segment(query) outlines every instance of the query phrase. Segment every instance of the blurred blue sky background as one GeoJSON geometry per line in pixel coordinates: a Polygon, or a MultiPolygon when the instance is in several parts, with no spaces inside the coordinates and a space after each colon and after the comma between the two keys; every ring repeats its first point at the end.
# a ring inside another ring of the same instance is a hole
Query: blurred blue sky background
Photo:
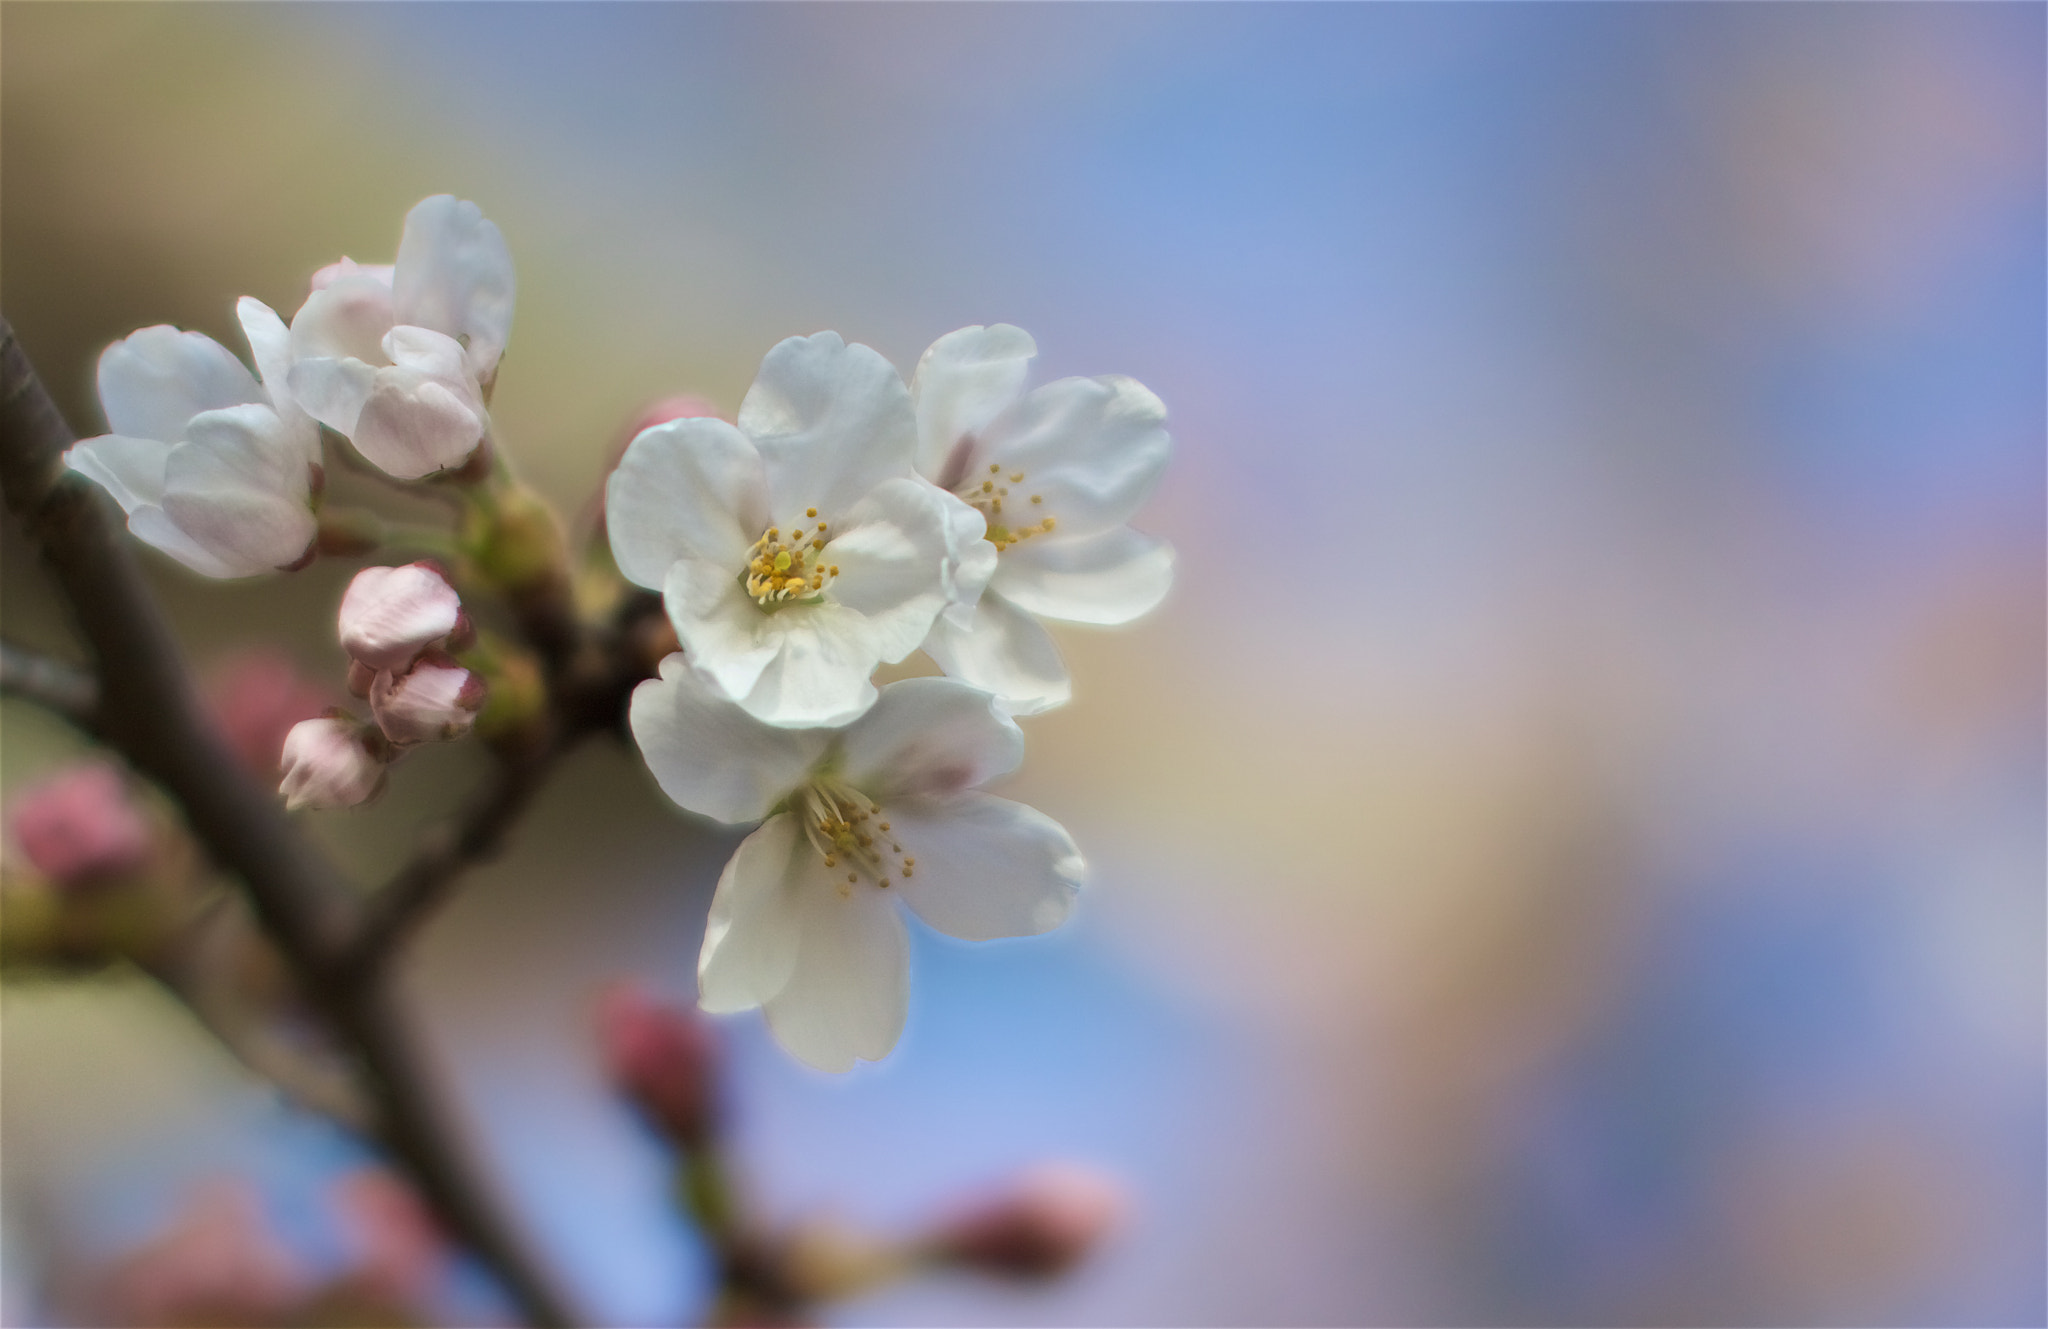
{"type": "MultiPolygon", "coordinates": [[[[2039,1324],[2048,1317],[2044,960],[2044,11],[2037,5],[243,5],[6,7],[0,265],[8,315],[82,427],[99,345],[160,320],[230,338],[235,295],[295,309],[310,270],[340,254],[387,260],[405,208],[434,191],[475,198],[510,240],[522,287],[493,417],[518,466],[572,510],[595,491],[622,424],[655,395],[696,390],[732,409],[775,340],[831,327],[904,365],[948,329],[1006,320],[1036,335],[1041,374],[1132,374],[1168,402],[1178,454],[1145,524],[1181,551],[1175,598],[1135,631],[1065,636],[1077,701],[1027,725],[1032,751],[1011,792],[1068,824],[1098,873],[1086,913],[1059,938],[976,949],[919,936],[909,1034],[889,1062],[829,1083],[789,1064],[750,1020],[732,1021],[747,1162],[780,1214],[826,1207],[894,1225],[1032,1158],[1073,1155],[1122,1173],[1139,1197],[1133,1229],[1069,1285],[1029,1296],[948,1282],[847,1307],[858,1323],[2039,1324]]],[[[510,1189],[596,1316],[647,1324],[692,1305],[699,1258],[667,1213],[653,1151],[597,1081],[587,996],[620,971],[687,993],[717,850],[661,801],[630,754],[590,753],[563,779],[510,860],[480,876],[423,941],[415,988],[510,1189]]],[[[10,1231],[49,1211],[55,1240],[115,1243],[218,1156],[174,1141],[302,1135],[134,989],[8,992],[5,1118],[10,1231]]],[[[320,670],[343,569],[261,586],[193,586],[156,568],[198,657],[280,630],[320,670]]],[[[407,770],[424,802],[320,827],[365,866],[384,861],[459,754],[407,770]]],[[[62,739],[9,707],[4,773],[10,786],[59,759],[62,739]]],[[[47,595],[17,556],[4,574],[11,634],[58,637],[47,595]]]]}

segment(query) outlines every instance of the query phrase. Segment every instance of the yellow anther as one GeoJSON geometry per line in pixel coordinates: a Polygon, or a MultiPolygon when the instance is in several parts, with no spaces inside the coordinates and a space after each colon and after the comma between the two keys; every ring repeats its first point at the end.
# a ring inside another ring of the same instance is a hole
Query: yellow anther
{"type": "Polygon", "coordinates": [[[993,481],[984,481],[981,486],[982,493],[992,493],[995,487],[993,481]]]}
{"type": "Polygon", "coordinates": [[[814,507],[806,509],[806,516],[813,519],[817,517],[819,511],[814,507]]]}
{"type": "Polygon", "coordinates": [[[1001,470],[1000,465],[992,463],[989,467],[990,474],[999,474],[1001,470]]]}
{"type": "Polygon", "coordinates": [[[882,831],[887,833],[890,829],[890,824],[886,822],[881,822],[878,827],[882,831]]]}
{"type": "Polygon", "coordinates": [[[1021,483],[1025,478],[1025,473],[1021,471],[1010,474],[1010,478],[1013,483],[1021,483]]]}
{"type": "Polygon", "coordinates": [[[1031,496],[1031,502],[1035,504],[1043,503],[1042,495],[1035,494],[1031,496]]]}

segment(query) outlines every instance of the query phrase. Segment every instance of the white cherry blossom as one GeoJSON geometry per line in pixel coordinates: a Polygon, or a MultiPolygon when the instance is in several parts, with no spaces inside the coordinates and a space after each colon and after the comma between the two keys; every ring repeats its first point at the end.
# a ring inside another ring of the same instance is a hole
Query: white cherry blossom
{"type": "Polygon", "coordinates": [[[918,469],[926,478],[982,512],[993,571],[980,598],[956,603],[937,624],[923,649],[949,674],[997,695],[1014,714],[1032,714],[1066,702],[1071,690],[1068,672],[1039,617],[1102,625],[1124,623],[1152,609],[1164,596],[1172,580],[1173,552],[1165,542],[1132,530],[1126,523],[1154,487],[1171,451],[1161,402],[1140,383],[1125,377],[1069,378],[1022,391],[1035,343],[1023,330],[1002,324],[964,328],[940,338],[923,354],[912,383],[919,433],[918,469]]]}
{"type": "Polygon", "coordinates": [[[311,505],[320,456],[318,430],[284,387],[290,356],[285,324],[268,306],[245,296],[236,307],[261,379],[210,337],[162,325],[144,328],[109,346],[98,361],[98,389],[111,433],[79,442],[63,455],[67,465],[104,487],[123,508],[132,533],[194,570],[215,578],[244,577],[296,564],[308,554],[318,529],[311,505]]]}
{"type": "Polygon", "coordinates": [[[915,476],[912,464],[917,432],[909,395],[898,373],[878,353],[829,332],[786,340],[770,351],[733,424],[712,418],[676,418],[636,436],[608,482],[606,528],[618,566],[633,583],[659,590],[692,666],[717,690],[768,725],[809,726],[845,723],[875,702],[870,673],[917,650],[942,609],[980,590],[959,552],[979,542],[981,514],[915,476]]]}
{"type": "Polygon", "coordinates": [[[509,336],[516,288],[510,254],[497,227],[473,203],[438,194],[409,211],[394,265],[359,265],[346,258],[317,272],[312,293],[292,320],[290,385],[311,416],[348,437],[365,458],[397,478],[414,479],[465,463],[483,439],[488,426],[485,395],[509,336]]]}
{"type": "Polygon", "coordinates": [[[782,1046],[813,1067],[838,1072],[887,1055],[900,1035],[907,1007],[908,937],[893,900],[900,899],[931,926],[957,938],[979,940],[1044,933],[1066,919],[1085,870],[1079,851],[1062,827],[1029,807],[983,793],[977,787],[1014,769],[1022,757],[1023,735],[987,694],[945,678],[917,678],[890,684],[861,718],[841,728],[789,729],[763,725],[709,690],[678,654],[662,664],[661,677],[638,685],[629,708],[632,731],[659,785],[680,806],[724,822],[765,821],[740,845],[718,882],[699,963],[700,1003],[714,1014],[761,1007],[782,1046]]]}

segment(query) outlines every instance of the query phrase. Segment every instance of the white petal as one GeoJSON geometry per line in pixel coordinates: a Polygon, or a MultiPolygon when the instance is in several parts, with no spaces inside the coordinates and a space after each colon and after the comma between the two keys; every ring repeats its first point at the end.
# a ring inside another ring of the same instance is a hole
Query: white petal
{"type": "Polygon", "coordinates": [[[946,506],[949,518],[947,547],[949,576],[946,583],[947,606],[943,612],[964,626],[971,621],[973,610],[997,567],[998,553],[996,546],[985,538],[986,522],[981,512],[948,493],[946,506]]]}
{"type": "Polygon", "coordinates": [[[65,464],[105,488],[126,512],[131,513],[139,506],[159,503],[163,494],[165,465],[171,445],[152,438],[106,435],[78,442],[64,454],[65,464]]]}
{"type": "Polygon", "coordinates": [[[841,606],[828,603],[784,609],[767,618],[763,640],[773,642],[774,652],[744,695],[734,695],[748,713],[766,724],[781,726],[833,726],[848,723],[874,704],[876,692],[869,678],[879,661],[866,620],[841,606]]]}
{"type": "Polygon", "coordinates": [[[929,925],[954,937],[972,941],[1042,934],[1066,921],[1086,867],[1071,837],[1054,821],[1026,805],[976,792],[934,804],[885,804],[893,838],[916,863],[912,876],[892,879],[892,885],[929,925]]]}
{"type": "Polygon", "coordinates": [[[312,359],[357,359],[374,367],[386,363],[382,351],[382,339],[395,323],[391,289],[367,274],[342,277],[312,293],[294,316],[290,329],[292,355],[297,362],[312,359]]]}
{"type": "Polygon", "coordinates": [[[218,579],[240,578],[271,570],[268,566],[252,568],[239,559],[224,558],[183,530],[159,505],[138,506],[129,516],[128,527],[134,536],[202,575],[218,579]]]}
{"type": "Polygon", "coordinates": [[[837,333],[827,332],[789,339],[771,349],[740,408],[736,423],[755,443],[766,465],[772,521],[792,526],[814,505],[827,522],[842,522],[845,513],[883,479],[910,475],[917,428],[907,389],[889,362],[867,346],[845,344],[837,333]]]}
{"type": "Polygon", "coordinates": [[[312,544],[318,526],[309,506],[307,464],[290,431],[269,407],[250,405],[203,413],[190,422],[185,443],[171,450],[166,462],[163,510],[174,524],[235,570],[234,575],[252,575],[295,563],[312,544]]]}
{"type": "Polygon", "coordinates": [[[883,688],[875,705],[845,731],[842,749],[846,779],[881,801],[906,796],[937,797],[958,793],[1014,770],[1022,760],[1025,739],[1015,723],[995,709],[990,695],[950,679],[926,677],[902,680],[883,688]]]}
{"type": "Polygon", "coordinates": [[[448,658],[429,656],[402,675],[381,671],[373,682],[368,698],[375,721],[387,739],[399,747],[457,738],[471,728],[486,697],[484,679],[448,658]]]}
{"type": "Polygon", "coordinates": [[[683,808],[730,824],[760,819],[799,784],[828,748],[829,736],[822,731],[775,728],[754,720],[739,706],[714,694],[677,653],[662,661],[659,679],[643,681],[634,691],[629,708],[630,726],[645,760],[665,794],[683,808]]]}
{"type": "Polygon", "coordinates": [[[322,357],[296,360],[288,370],[287,383],[291,396],[313,419],[347,436],[354,435],[363,408],[375,386],[377,369],[361,359],[322,357]]]}
{"type": "Polygon", "coordinates": [[[289,372],[293,363],[288,327],[277,313],[261,301],[245,296],[238,301],[237,314],[249,344],[266,397],[308,462],[317,464],[320,460],[320,442],[317,428],[309,415],[298,403],[289,386],[289,372]]]}
{"type": "Polygon", "coordinates": [[[395,478],[411,480],[465,463],[483,437],[485,423],[478,405],[459,387],[396,367],[379,370],[350,438],[360,454],[395,478]]]}
{"type": "Polygon", "coordinates": [[[853,508],[849,518],[820,553],[821,561],[840,570],[827,595],[867,619],[877,662],[898,662],[920,646],[937,615],[946,607],[959,578],[948,549],[955,542],[954,515],[958,502],[921,479],[906,478],[884,481],[853,508]]]}
{"type": "Polygon", "coordinates": [[[966,327],[939,338],[920,358],[911,386],[919,433],[917,467],[921,474],[949,489],[964,477],[973,438],[1020,395],[1036,346],[1029,334],[1011,324],[966,327]]]}
{"type": "Polygon", "coordinates": [[[1169,543],[1122,526],[1093,536],[1071,540],[1053,537],[1024,540],[1004,551],[989,589],[1032,613],[1058,619],[1101,625],[1123,624],[1151,610],[1163,599],[1173,582],[1174,554],[1169,543]]]}
{"type": "Polygon", "coordinates": [[[784,814],[771,818],[743,841],[721,874],[708,915],[699,964],[700,1003],[708,1013],[727,1013],[756,1008],[780,992],[788,983],[797,960],[802,905],[792,867],[798,854],[817,860],[793,815],[784,814]]]}
{"type": "Polygon", "coordinates": [[[714,689],[735,700],[748,694],[779,647],[769,619],[739,583],[737,574],[730,566],[686,557],[671,565],[662,586],[665,608],[695,668],[706,677],[714,689]]]}
{"type": "Polygon", "coordinates": [[[1052,639],[1035,618],[1013,606],[992,588],[979,600],[964,626],[951,616],[941,617],[923,648],[948,676],[994,695],[1011,715],[1034,715],[1066,703],[1071,697],[1071,679],[1052,639]]]}
{"type": "Polygon", "coordinates": [[[734,426],[713,418],[677,419],[645,430],[632,441],[607,483],[606,530],[618,568],[632,582],[650,588],[662,588],[671,566],[681,558],[696,558],[724,566],[737,578],[750,548],[769,524],[763,463],[750,441],[734,426]]]}
{"type": "Polygon", "coordinates": [[[229,351],[206,335],[161,325],[141,329],[106,348],[97,365],[98,392],[112,434],[174,443],[182,437],[186,422],[202,411],[266,401],[260,386],[247,368],[229,351]]]}
{"type": "Polygon", "coordinates": [[[1103,531],[1125,523],[1152,490],[1168,459],[1170,438],[1162,426],[1165,410],[1157,397],[1133,380],[1116,376],[1068,378],[1034,389],[989,427],[980,451],[1007,473],[1022,473],[1026,478],[1012,486],[1016,513],[1053,517],[1060,532],[1079,535],[1103,531]],[[1041,495],[1043,503],[1029,504],[1028,495],[1041,495]]]}
{"type": "Polygon", "coordinates": [[[404,671],[422,652],[444,639],[458,627],[462,611],[459,595],[437,568],[423,562],[404,565],[366,567],[356,574],[343,595],[337,618],[338,639],[344,651],[374,671],[404,671]]]}
{"type": "Polygon", "coordinates": [[[479,379],[490,378],[508,341],[515,300],[515,278],[508,249],[498,228],[471,202],[440,194],[422,201],[408,213],[392,277],[394,321],[429,328],[466,341],[468,366],[479,379]]]}
{"type": "MultiPolygon", "coordinates": [[[[887,892],[862,881],[842,896],[827,883],[823,890],[807,879],[802,886],[801,934],[794,969],[782,990],[763,1004],[770,1028],[786,1050],[814,1068],[836,1073],[850,1070],[857,1059],[879,1060],[892,1050],[901,1034],[907,1010],[908,940],[903,923],[887,892]]],[[[824,883],[826,870],[806,845],[798,847],[795,871],[824,883]]]]}

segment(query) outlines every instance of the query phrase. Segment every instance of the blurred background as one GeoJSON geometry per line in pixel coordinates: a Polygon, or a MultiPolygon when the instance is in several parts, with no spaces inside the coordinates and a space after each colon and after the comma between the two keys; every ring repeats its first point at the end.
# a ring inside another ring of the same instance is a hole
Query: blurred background
{"type": "MultiPolygon", "coordinates": [[[[693,390],[732,410],[775,340],[831,327],[904,365],[953,327],[1007,320],[1036,335],[1039,375],[1131,374],[1167,401],[1178,452],[1142,527],[1172,538],[1182,559],[1173,599],[1132,631],[1064,634],[1076,701],[1027,725],[1028,761],[1005,791],[1067,824],[1095,875],[1077,922],[1048,939],[974,947],[918,932],[908,1034],[889,1060],[836,1080],[804,1072],[748,1017],[727,1020],[744,1169],[778,1216],[830,1211],[895,1230],[1034,1159],[1074,1158],[1125,1179],[1133,1221],[1072,1280],[1029,1294],[942,1280],[842,1306],[845,1324],[2040,1324],[2048,1318],[2044,1061],[2044,11],[2038,6],[193,6],[8,5],[0,19],[0,272],[6,313],[81,432],[102,429],[90,382],[99,347],[149,322],[201,329],[240,349],[233,299],[251,293],[289,315],[323,262],[390,260],[405,209],[435,191],[474,198],[507,235],[520,275],[517,321],[492,412],[516,465],[571,512],[591,500],[625,423],[652,397],[693,390]]],[[[595,744],[563,771],[505,859],[476,874],[417,947],[410,989],[509,1199],[594,1319],[644,1325],[692,1313],[704,1257],[669,1208],[657,1150],[599,1076],[590,995],[620,974],[688,995],[711,882],[727,849],[663,801],[633,752],[595,744]]],[[[337,1134],[283,1108],[139,978],[9,985],[4,997],[5,1312],[34,1324],[43,1271],[130,1249],[220,1177],[245,1177],[282,1240],[307,1261],[332,1256],[317,1197],[361,1157],[337,1134]]],[[[331,622],[346,564],[255,584],[206,584],[145,553],[197,664],[267,641],[340,686],[331,622]]],[[[379,808],[312,821],[366,882],[482,767],[455,744],[409,761],[379,808]]],[[[9,637],[68,650],[62,613],[10,527],[3,604],[9,637]]],[[[0,778],[18,790],[76,751],[54,723],[8,702],[0,778]]]]}

